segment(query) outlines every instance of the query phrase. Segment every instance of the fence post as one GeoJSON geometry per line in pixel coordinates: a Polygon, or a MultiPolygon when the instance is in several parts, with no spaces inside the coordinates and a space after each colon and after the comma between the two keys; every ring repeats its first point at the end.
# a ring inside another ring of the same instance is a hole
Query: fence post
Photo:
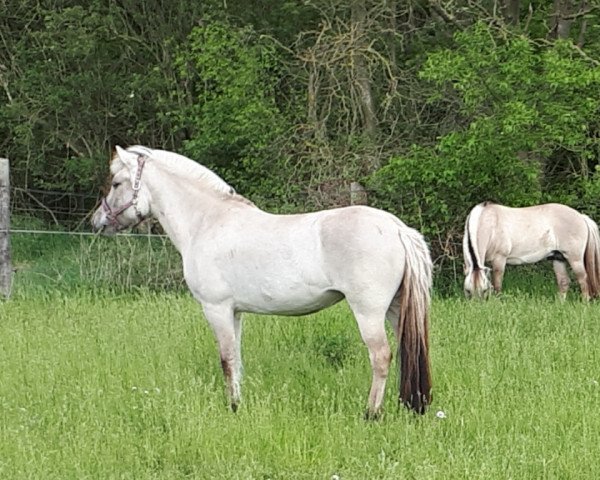
{"type": "Polygon", "coordinates": [[[367,192],[361,184],[357,182],[351,182],[350,187],[350,205],[367,205],[368,203],[367,192]]]}
{"type": "Polygon", "coordinates": [[[12,274],[12,268],[10,250],[10,221],[9,160],[0,157],[0,295],[7,299],[9,298],[11,292],[12,274]]]}

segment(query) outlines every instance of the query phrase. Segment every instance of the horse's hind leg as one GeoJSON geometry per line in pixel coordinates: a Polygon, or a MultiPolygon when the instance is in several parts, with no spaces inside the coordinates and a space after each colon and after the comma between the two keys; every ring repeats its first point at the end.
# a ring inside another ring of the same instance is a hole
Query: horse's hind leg
{"type": "Polygon", "coordinates": [[[385,390],[386,383],[392,356],[385,330],[385,324],[384,322],[385,312],[366,312],[364,309],[352,304],[352,300],[347,300],[356,318],[361,336],[368,349],[372,373],[372,381],[368,401],[368,409],[366,413],[366,418],[371,419],[376,419],[380,416],[385,390]]]}
{"type": "Polygon", "coordinates": [[[570,265],[580,286],[582,296],[585,301],[589,300],[590,298],[588,286],[587,271],[586,273],[584,262],[582,261],[569,261],[570,265]]]}
{"type": "Polygon", "coordinates": [[[553,260],[553,267],[555,274],[557,282],[559,293],[559,297],[563,302],[566,298],[566,297],[570,282],[570,279],[567,271],[566,262],[559,260],[553,260]]]}
{"type": "Polygon", "coordinates": [[[242,364],[241,363],[241,319],[239,315],[235,315],[229,307],[210,305],[203,305],[204,314],[213,330],[219,347],[222,368],[228,390],[228,394],[231,407],[234,412],[237,410],[241,397],[241,392],[240,388],[242,364]]]}

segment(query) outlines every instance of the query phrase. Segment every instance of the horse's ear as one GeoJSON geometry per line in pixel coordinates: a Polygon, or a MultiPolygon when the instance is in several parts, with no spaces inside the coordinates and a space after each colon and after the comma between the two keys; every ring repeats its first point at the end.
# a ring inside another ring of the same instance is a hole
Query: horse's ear
{"type": "Polygon", "coordinates": [[[116,153],[118,157],[125,166],[131,170],[135,171],[137,167],[137,155],[124,149],[117,145],[115,147],[116,153]]]}

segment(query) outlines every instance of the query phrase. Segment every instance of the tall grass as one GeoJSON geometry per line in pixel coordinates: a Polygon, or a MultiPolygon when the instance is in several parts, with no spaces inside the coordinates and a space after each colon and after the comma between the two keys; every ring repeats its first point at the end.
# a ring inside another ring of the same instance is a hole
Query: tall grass
{"type": "Polygon", "coordinates": [[[346,305],[304,318],[247,316],[245,323],[244,342],[245,372],[243,408],[235,415],[228,411],[214,338],[194,301],[186,295],[162,294],[111,296],[81,292],[77,294],[45,294],[0,304],[0,361],[3,367],[0,383],[2,414],[0,449],[0,478],[333,478],[357,479],[366,478],[598,478],[600,370],[598,306],[571,302],[563,304],[527,295],[472,303],[457,299],[434,299],[431,347],[435,386],[432,411],[420,419],[396,405],[397,371],[390,374],[383,421],[371,423],[362,420],[370,378],[368,358],[346,305]]]}
{"type": "Polygon", "coordinates": [[[182,291],[184,287],[181,259],[178,253],[168,239],[155,236],[117,236],[113,238],[98,236],[85,236],[65,233],[66,234],[26,233],[15,233],[12,238],[13,260],[15,270],[14,283],[15,294],[29,294],[34,291],[56,291],[69,292],[84,289],[102,290],[120,293],[132,292],[136,290],[165,291],[182,291]]]}
{"type": "Polygon", "coordinates": [[[79,250],[74,252],[80,269],[79,274],[83,282],[99,287],[122,291],[129,291],[140,288],[158,291],[170,291],[179,290],[184,287],[181,260],[180,256],[168,239],[154,236],[130,237],[120,236],[109,238],[97,236],[84,238],[79,242],[79,250]]]}

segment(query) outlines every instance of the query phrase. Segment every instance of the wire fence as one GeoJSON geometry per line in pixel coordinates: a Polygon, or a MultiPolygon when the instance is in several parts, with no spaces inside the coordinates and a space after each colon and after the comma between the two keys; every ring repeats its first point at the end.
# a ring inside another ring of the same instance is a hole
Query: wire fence
{"type": "MultiPolygon", "coordinates": [[[[44,235],[74,236],[77,237],[94,237],[99,235],[97,233],[86,231],[71,231],[49,230],[18,229],[11,228],[8,232],[12,234],[21,234],[44,235]]],[[[121,232],[118,237],[141,238],[168,238],[165,234],[145,233],[121,232]]],[[[0,229],[0,232],[5,233],[6,231],[0,229]]]]}
{"type": "Polygon", "coordinates": [[[10,206],[11,216],[17,219],[24,218],[30,218],[37,219],[45,223],[71,231],[83,231],[89,228],[89,218],[94,209],[98,204],[101,197],[97,194],[89,194],[13,187],[11,191],[11,202],[10,206]]]}
{"type": "MultiPolygon", "coordinates": [[[[99,204],[100,195],[13,187],[11,191],[11,224],[9,232],[17,249],[17,263],[27,255],[37,256],[36,252],[55,249],[58,255],[77,257],[78,277],[95,284],[120,285],[125,289],[151,284],[161,289],[181,286],[183,282],[179,256],[159,225],[153,220],[144,221],[135,231],[118,233],[117,240],[100,239],[91,229],[91,216],[99,204]],[[65,244],[69,244],[68,251],[61,247],[65,244]]],[[[462,272],[461,243],[447,241],[430,242],[434,265],[437,270],[458,279],[462,272]]],[[[49,263],[21,261],[16,270],[22,272],[29,271],[32,275],[43,276],[47,278],[64,279],[60,266],[61,258],[53,258],[49,263]]]]}
{"type": "MultiPolygon", "coordinates": [[[[92,194],[12,187],[10,200],[11,222],[10,233],[15,234],[48,235],[75,235],[83,237],[97,235],[91,231],[91,216],[100,203],[101,194],[92,194]]],[[[430,245],[434,254],[434,263],[440,263],[455,259],[462,248],[462,243],[445,239],[438,239],[432,241],[430,245]]],[[[121,237],[149,237],[166,238],[159,224],[152,220],[141,223],[136,232],[120,233],[121,237]]],[[[366,203],[366,191],[357,184],[352,184],[350,188],[353,199],[352,204],[366,203]],[[356,201],[355,196],[360,196],[360,200],[356,201]]]]}
{"type": "MultiPolygon", "coordinates": [[[[158,225],[151,220],[143,223],[135,232],[122,232],[114,238],[105,238],[91,231],[90,217],[99,203],[99,196],[93,195],[14,188],[11,200],[12,223],[9,232],[13,239],[15,283],[19,292],[28,292],[41,288],[45,291],[78,288],[109,289],[113,292],[130,292],[138,290],[169,291],[186,291],[180,255],[158,225]]],[[[462,296],[463,267],[461,242],[441,239],[429,239],[434,267],[434,291],[440,296],[462,296]]],[[[541,265],[519,270],[519,278],[527,280],[543,272],[551,277],[541,265]]]]}

